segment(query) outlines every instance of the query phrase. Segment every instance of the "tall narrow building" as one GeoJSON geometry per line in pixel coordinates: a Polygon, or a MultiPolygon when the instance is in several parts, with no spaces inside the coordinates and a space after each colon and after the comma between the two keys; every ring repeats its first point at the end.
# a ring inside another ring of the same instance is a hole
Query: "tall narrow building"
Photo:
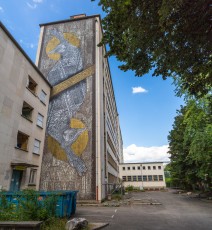
{"type": "Polygon", "coordinates": [[[102,34],[101,20],[99,15],[90,16],[82,15],[76,15],[67,20],[59,21],[40,25],[41,29],[36,62],[37,66],[53,87],[49,105],[45,146],[42,164],[40,187],[41,190],[79,190],[78,198],[83,199],[88,199],[100,201],[106,197],[110,185],[118,183],[119,179],[119,163],[122,158],[122,141],[118,115],[108,60],[104,58],[105,48],[97,46],[101,40],[102,34]]]}

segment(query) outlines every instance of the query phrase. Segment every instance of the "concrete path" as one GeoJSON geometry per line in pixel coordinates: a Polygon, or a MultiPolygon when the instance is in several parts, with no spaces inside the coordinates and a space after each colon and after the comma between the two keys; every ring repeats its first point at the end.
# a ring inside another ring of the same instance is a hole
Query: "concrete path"
{"type": "Polygon", "coordinates": [[[175,230],[212,230],[212,203],[202,201],[196,198],[180,194],[174,194],[173,191],[164,192],[160,191],[151,191],[153,192],[137,193],[132,194],[135,203],[131,203],[129,206],[113,207],[77,207],[76,217],[85,217],[90,222],[97,222],[110,223],[104,230],[175,230]],[[152,200],[162,204],[160,205],[150,205],[138,204],[140,200],[152,200]]]}

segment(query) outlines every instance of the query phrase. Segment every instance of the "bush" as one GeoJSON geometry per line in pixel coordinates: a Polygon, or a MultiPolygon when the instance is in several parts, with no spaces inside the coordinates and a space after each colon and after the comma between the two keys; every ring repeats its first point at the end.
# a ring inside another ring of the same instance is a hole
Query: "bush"
{"type": "Polygon", "coordinates": [[[48,197],[41,201],[42,196],[40,198],[39,193],[33,190],[22,190],[24,191],[16,193],[13,197],[17,199],[17,204],[12,204],[12,202],[8,201],[7,202],[6,195],[3,194],[5,193],[0,194],[0,199],[1,203],[0,208],[0,221],[9,221],[13,220],[20,221],[29,221],[38,220],[42,221],[55,216],[56,212],[56,203],[57,201],[56,196],[53,195],[48,197]]]}

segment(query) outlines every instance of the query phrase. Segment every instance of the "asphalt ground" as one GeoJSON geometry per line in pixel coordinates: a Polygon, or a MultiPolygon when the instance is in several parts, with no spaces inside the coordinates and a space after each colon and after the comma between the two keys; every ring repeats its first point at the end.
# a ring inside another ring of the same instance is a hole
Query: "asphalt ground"
{"type": "Polygon", "coordinates": [[[88,206],[84,207],[77,207],[77,211],[75,217],[84,217],[90,222],[98,222],[109,223],[109,226],[105,227],[105,230],[179,230],[212,230],[212,202],[207,202],[190,196],[179,194],[174,194],[172,189],[166,192],[157,191],[134,193],[132,195],[135,202],[127,206],[115,207],[92,207],[88,206]],[[162,205],[155,205],[139,204],[139,200],[148,200],[146,199],[156,201],[162,205]]]}

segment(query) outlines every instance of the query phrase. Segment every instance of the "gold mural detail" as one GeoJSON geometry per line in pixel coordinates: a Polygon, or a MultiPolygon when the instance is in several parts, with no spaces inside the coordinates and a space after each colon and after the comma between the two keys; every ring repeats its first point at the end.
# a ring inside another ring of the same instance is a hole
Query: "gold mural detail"
{"type": "Polygon", "coordinates": [[[75,34],[71,33],[63,33],[64,38],[71,44],[74,46],[79,47],[80,46],[80,42],[79,38],[77,38],[75,34]]]}
{"type": "Polygon", "coordinates": [[[95,70],[95,66],[94,65],[90,67],[71,77],[55,86],[53,88],[51,92],[51,97],[52,97],[58,94],[72,86],[85,79],[93,74],[94,74],[95,70]]]}
{"type": "Polygon", "coordinates": [[[48,42],[48,43],[46,47],[46,53],[50,59],[56,60],[56,61],[60,59],[60,57],[61,57],[59,53],[53,53],[49,54],[49,52],[56,48],[60,43],[60,40],[58,38],[54,37],[48,42]]]}
{"type": "Polygon", "coordinates": [[[63,161],[68,161],[68,159],[66,153],[61,147],[59,143],[52,137],[49,134],[48,137],[48,149],[56,159],[63,161]]]}
{"type": "Polygon", "coordinates": [[[83,122],[77,119],[73,118],[72,118],[70,122],[70,127],[76,129],[80,129],[85,128],[85,126],[83,122]]]}
{"type": "Polygon", "coordinates": [[[86,129],[77,139],[71,146],[71,150],[78,156],[80,156],[82,154],[86,147],[88,142],[88,132],[86,129]]]}

